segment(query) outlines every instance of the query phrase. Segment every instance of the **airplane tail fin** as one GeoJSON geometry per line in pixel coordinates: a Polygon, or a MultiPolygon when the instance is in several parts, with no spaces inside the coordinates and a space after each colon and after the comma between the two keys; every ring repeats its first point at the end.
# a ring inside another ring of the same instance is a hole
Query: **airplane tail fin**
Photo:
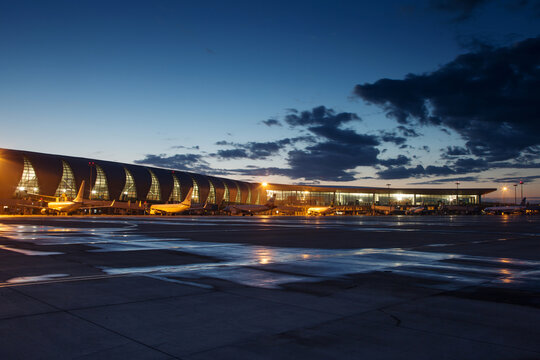
{"type": "Polygon", "coordinates": [[[191,187],[183,202],[180,204],[185,205],[191,207],[191,201],[192,197],[193,187],[191,187]]]}
{"type": "Polygon", "coordinates": [[[522,200],[520,205],[523,206],[527,205],[526,204],[526,198],[525,196],[522,200]]]}
{"type": "Polygon", "coordinates": [[[85,180],[82,181],[82,182],[76,198],[72,201],[77,202],[81,202],[83,201],[84,189],[85,184],[85,180]]]}

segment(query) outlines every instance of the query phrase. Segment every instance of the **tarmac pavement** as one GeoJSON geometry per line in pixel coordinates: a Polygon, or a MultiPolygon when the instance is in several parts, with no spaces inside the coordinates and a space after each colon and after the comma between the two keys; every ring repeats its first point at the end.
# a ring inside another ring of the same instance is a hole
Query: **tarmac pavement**
{"type": "Polygon", "coordinates": [[[540,359],[540,217],[496,216],[287,217],[5,217],[0,218],[0,359],[396,359],[540,359]]]}

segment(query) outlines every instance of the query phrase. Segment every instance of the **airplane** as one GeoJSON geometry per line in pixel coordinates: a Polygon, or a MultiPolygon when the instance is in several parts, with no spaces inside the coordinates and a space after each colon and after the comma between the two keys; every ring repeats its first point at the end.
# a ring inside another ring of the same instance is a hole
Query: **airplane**
{"type": "Polygon", "coordinates": [[[406,210],[406,214],[411,215],[416,215],[423,214],[426,210],[425,206],[415,206],[417,207],[412,207],[406,210]]]}
{"type": "Polygon", "coordinates": [[[488,207],[483,210],[485,214],[502,214],[521,213],[525,212],[526,208],[526,197],[524,197],[521,202],[520,205],[516,206],[502,206],[488,207]]]}
{"type": "Polygon", "coordinates": [[[333,213],[337,210],[336,209],[332,204],[331,206],[323,207],[311,207],[307,209],[307,215],[310,216],[316,216],[320,215],[325,216],[333,213]]]}
{"type": "Polygon", "coordinates": [[[83,197],[85,181],[83,180],[80,187],[76,198],[71,201],[54,201],[48,202],[46,207],[42,206],[36,206],[20,204],[25,207],[36,208],[41,209],[41,214],[47,214],[51,212],[62,213],[69,214],[81,209],[90,209],[110,207],[114,207],[115,200],[113,200],[111,204],[106,206],[96,205],[91,205],[87,200],[86,204],[83,197]]]}
{"type": "Polygon", "coordinates": [[[374,205],[376,204],[372,205],[372,210],[373,210],[378,213],[382,213],[386,215],[403,213],[402,212],[402,210],[401,210],[395,206],[387,205],[374,205]]]}
{"type": "Polygon", "coordinates": [[[264,212],[272,209],[276,207],[274,203],[276,198],[276,194],[274,194],[271,199],[268,200],[266,204],[262,205],[237,205],[231,204],[224,208],[223,211],[228,212],[232,214],[236,214],[240,213],[243,216],[248,215],[252,216],[257,213],[264,212]]]}
{"type": "Polygon", "coordinates": [[[149,213],[152,215],[162,215],[175,214],[183,212],[191,208],[192,207],[191,202],[193,187],[191,187],[183,202],[176,204],[154,204],[150,206],[149,213]]]}

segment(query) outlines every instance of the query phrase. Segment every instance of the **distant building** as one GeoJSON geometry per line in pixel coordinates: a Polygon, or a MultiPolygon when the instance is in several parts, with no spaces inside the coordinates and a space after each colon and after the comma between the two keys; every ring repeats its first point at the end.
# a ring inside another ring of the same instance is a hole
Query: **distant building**
{"type": "Polygon", "coordinates": [[[70,199],[75,197],[78,189],[83,180],[87,183],[84,198],[88,199],[108,201],[115,200],[119,203],[173,203],[183,201],[190,188],[193,187],[192,202],[196,204],[263,204],[275,194],[277,205],[308,205],[327,206],[332,204],[339,205],[400,204],[415,205],[464,203],[469,204],[479,204],[483,195],[496,190],[483,188],[449,188],[445,189],[431,188],[393,188],[265,184],[253,183],[171,169],[166,169],[113,162],[100,160],[6,149],[0,149],[0,211],[8,210],[23,199],[33,198],[37,195],[70,199]]]}

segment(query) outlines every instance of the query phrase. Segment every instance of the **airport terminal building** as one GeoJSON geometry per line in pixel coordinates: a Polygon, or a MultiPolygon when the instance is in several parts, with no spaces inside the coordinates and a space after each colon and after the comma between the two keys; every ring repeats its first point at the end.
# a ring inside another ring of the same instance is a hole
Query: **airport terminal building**
{"type": "Polygon", "coordinates": [[[340,206],[358,206],[376,204],[430,205],[443,204],[480,204],[484,195],[497,189],[490,188],[408,188],[319,186],[253,183],[171,169],[167,169],[84,158],[5,149],[0,149],[0,212],[4,213],[9,212],[20,203],[39,196],[69,199],[74,199],[83,180],[85,183],[84,198],[102,202],[116,200],[118,209],[131,208],[133,204],[174,203],[182,202],[192,187],[192,204],[263,204],[275,194],[277,205],[310,206],[328,206],[332,204],[340,206]]]}

